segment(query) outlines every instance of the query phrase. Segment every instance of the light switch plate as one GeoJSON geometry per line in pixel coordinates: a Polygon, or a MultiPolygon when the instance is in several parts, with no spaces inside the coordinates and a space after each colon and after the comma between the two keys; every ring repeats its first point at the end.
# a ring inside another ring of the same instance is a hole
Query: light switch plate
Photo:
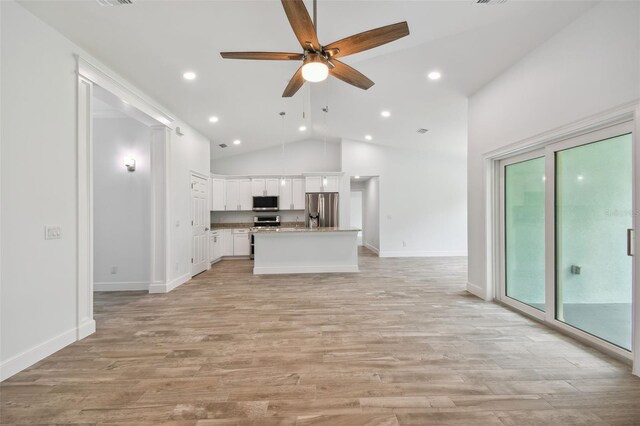
{"type": "Polygon", "coordinates": [[[61,239],[61,226],[59,225],[46,225],[45,228],[45,238],[46,240],[55,239],[61,239]]]}

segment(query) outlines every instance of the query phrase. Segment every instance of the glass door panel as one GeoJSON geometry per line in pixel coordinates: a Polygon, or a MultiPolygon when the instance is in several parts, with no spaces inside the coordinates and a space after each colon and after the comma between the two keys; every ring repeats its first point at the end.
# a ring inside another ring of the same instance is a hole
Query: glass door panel
{"type": "Polygon", "coordinates": [[[504,172],[505,262],[505,292],[506,296],[542,311],[545,309],[545,159],[543,157],[506,165],[504,172]]]}
{"type": "Polygon", "coordinates": [[[632,182],[632,136],[628,134],[555,152],[556,274],[556,318],[560,321],[628,350],[631,350],[632,322],[632,258],[627,255],[627,230],[632,227],[632,182]]]}

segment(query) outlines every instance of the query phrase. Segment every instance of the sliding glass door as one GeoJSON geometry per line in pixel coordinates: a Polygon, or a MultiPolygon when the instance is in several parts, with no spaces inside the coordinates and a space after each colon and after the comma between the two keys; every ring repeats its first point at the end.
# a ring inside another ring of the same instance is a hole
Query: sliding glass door
{"type": "Polygon", "coordinates": [[[632,228],[633,195],[632,136],[627,134],[558,151],[555,156],[556,283],[556,319],[627,350],[631,350],[632,322],[632,259],[627,252],[628,230],[632,228]]]}
{"type": "Polygon", "coordinates": [[[530,159],[517,158],[503,163],[504,171],[504,210],[504,244],[505,248],[504,273],[505,294],[508,298],[527,305],[541,311],[545,311],[545,220],[545,165],[544,156],[530,159]]]}
{"type": "Polygon", "coordinates": [[[631,123],[625,123],[548,145],[542,150],[500,161],[500,266],[501,276],[497,299],[526,313],[615,352],[628,355],[632,348],[632,309],[633,263],[631,253],[634,222],[633,139],[631,123]]]}

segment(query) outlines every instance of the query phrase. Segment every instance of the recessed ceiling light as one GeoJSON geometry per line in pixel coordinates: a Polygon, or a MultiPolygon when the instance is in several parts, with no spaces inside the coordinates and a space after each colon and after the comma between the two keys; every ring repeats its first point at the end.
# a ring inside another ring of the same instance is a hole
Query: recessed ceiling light
{"type": "Polygon", "coordinates": [[[220,119],[216,116],[212,116],[209,118],[209,122],[213,123],[217,123],[219,120],[220,119]]]}
{"type": "Polygon", "coordinates": [[[233,143],[234,145],[238,145],[241,144],[241,141],[238,139],[234,140],[233,143]]]}
{"type": "Polygon", "coordinates": [[[183,74],[183,78],[187,80],[193,80],[196,78],[196,74],[194,72],[188,71],[183,74]]]}
{"type": "Polygon", "coordinates": [[[432,80],[437,80],[441,78],[441,73],[437,71],[433,71],[428,74],[428,78],[432,80]]]}
{"type": "Polygon", "coordinates": [[[307,127],[303,125],[299,127],[299,131],[303,132],[307,130],[307,127]]]}
{"type": "Polygon", "coordinates": [[[390,111],[386,110],[384,110],[381,112],[381,116],[386,118],[390,117],[391,114],[390,111]]]}
{"type": "Polygon", "coordinates": [[[370,135],[366,135],[364,136],[366,140],[370,141],[372,140],[372,136],[370,135]]]}

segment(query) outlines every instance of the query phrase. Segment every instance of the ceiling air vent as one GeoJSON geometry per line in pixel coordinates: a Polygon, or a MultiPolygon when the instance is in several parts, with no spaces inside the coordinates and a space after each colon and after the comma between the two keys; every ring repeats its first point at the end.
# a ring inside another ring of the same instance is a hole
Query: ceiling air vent
{"type": "Polygon", "coordinates": [[[116,6],[129,5],[133,3],[133,1],[131,0],[96,0],[100,5],[105,6],[116,6]]]}
{"type": "Polygon", "coordinates": [[[417,131],[417,133],[422,134],[424,134],[428,132],[430,130],[423,128],[419,128],[417,131]]]}
{"type": "Polygon", "coordinates": [[[499,4],[503,4],[507,2],[507,0],[475,0],[475,4],[485,4],[492,5],[499,4]]]}
{"type": "Polygon", "coordinates": [[[228,146],[228,145],[224,143],[222,143],[218,145],[220,146],[218,147],[225,148],[228,146]]]}

